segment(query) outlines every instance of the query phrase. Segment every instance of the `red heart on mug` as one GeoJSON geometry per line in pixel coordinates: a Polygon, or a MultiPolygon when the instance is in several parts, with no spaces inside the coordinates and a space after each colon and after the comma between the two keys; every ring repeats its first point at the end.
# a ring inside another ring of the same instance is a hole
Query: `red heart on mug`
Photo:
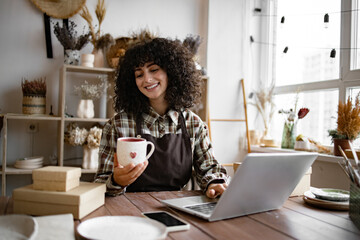
{"type": "Polygon", "coordinates": [[[136,156],[136,152],[130,152],[130,157],[134,159],[136,156]]]}

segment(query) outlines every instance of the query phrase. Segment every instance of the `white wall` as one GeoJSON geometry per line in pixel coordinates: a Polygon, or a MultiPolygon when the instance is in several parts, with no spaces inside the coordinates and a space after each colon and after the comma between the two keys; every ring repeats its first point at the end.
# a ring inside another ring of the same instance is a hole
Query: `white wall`
{"type": "MultiPolygon", "coordinates": [[[[242,96],[239,96],[239,79],[245,77],[247,92],[253,88],[252,75],[248,68],[250,54],[249,47],[249,33],[255,24],[248,20],[251,14],[252,0],[153,0],[106,0],[107,12],[102,28],[104,33],[110,33],[115,37],[127,36],[135,31],[145,28],[162,36],[183,39],[189,34],[199,34],[203,40],[200,50],[200,64],[207,68],[210,81],[209,101],[211,118],[238,118],[243,116],[242,103],[242,96]]],[[[43,15],[29,0],[0,0],[0,74],[0,113],[21,113],[22,95],[20,84],[22,78],[32,79],[46,76],[47,82],[47,114],[51,105],[53,105],[53,112],[57,113],[59,70],[63,62],[63,49],[52,32],[53,59],[46,58],[46,50],[43,20],[43,15]]],[[[35,155],[44,155],[47,161],[56,154],[56,124],[40,122],[39,132],[35,134],[26,133],[27,122],[23,121],[13,121],[9,123],[8,162],[12,165],[17,158],[35,155]]],[[[245,143],[243,138],[245,126],[243,123],[224,123],[212,122],[211,127],[216,156],[222,164],[240,160],[239,143],[245,143]]],[[[12,188],[31,181],[30,176],[11,176],[9,184],[7,194],[11,194],[12,188]]],[[[86,23],[79,15],[70,18],[78,24],[78,33],[86,23]]],[[[88,0],[86,4],[93,15],[97,0],[88,0]]],[[[80,53],[92,52],[92,47],[89,43],[80,53]]]]}
{"type": "MultiPolygon", "coordinates": [[[[249,40],[250,35],[258,36],[259,28],[259,17],[253,17],[254,1],[248,0],[229,0],[225,1],[217,0],[209,0],[209,7],[208,64],[208,71],[210,86],[209,100],[210,108],[210,115],[212,119],[244,119],[244,111],[242,90],[240,84],[240,79],[244,78],[245,84],[245,91],[247,95],[258,86],[258,65],[255,63],[259,61],[257,46],[252,45],[249,40]]],[[[211,121],[211,128],[214,148],[220,161],[224,163],[230,163],[241,160],[246,151],[245,126],[244,122],[225,122],[211,121]]],[[[256,120],[253,116],[254,108],[248,105],[248,116],[249,128],[255,128],[254,124],[256,120]]]]}

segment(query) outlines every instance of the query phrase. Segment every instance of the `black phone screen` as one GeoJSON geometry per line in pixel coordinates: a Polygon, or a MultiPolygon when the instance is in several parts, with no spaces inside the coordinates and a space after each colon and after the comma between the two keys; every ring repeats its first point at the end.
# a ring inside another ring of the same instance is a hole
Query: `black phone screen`
{"type": "Polygon", "coordinates": [[[166,225],[167,227],[178,226],[186,225],[186,223],[182,222],[179,220],[175,218],[169,214],[165,212],[154,212],[152,213],[142,213],[146,216],[150,218],[158,221],[166,225]]]}

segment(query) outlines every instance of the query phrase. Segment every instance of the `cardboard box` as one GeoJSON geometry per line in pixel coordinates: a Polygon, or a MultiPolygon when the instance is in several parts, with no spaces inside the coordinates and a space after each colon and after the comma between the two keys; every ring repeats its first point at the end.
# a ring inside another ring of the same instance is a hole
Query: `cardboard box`
{"type": "Polygon", "coordinates": [[[81,168],[71,167],[49,166],[33,170],[32,174],[33,184],[33,189],[39,190],[56,191],[67,191],[79,186],[80,179],[81,173],[81,168]]]}
{"type": "Polygon", "coordinates": [[[66,192],[48,191],[41,191],[33,189],[33,185],[29,185],[24,187],[18,188],[13,191],[14,209],[14,213],[34,215],[48,215],[72,213],[75,219],[80,219],[104,204],[105,198],[106,185],[99,183],[80,182],[79,188],[78,187],[66,192]]]}

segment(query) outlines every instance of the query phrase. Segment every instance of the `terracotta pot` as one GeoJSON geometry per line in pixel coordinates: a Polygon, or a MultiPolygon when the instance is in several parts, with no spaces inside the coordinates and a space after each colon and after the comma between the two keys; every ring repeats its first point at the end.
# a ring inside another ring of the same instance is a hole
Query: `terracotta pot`
{"type": "Polygon", "coordinates": [[[334,151],[333,151],[335,156],[342,156],[342,155],[339,149],[339,145],[345,152],[346,149],[350,149],[350,144],[349,144],[351,141],[347,139],[333,139],[334,145],[334,151]]]}

